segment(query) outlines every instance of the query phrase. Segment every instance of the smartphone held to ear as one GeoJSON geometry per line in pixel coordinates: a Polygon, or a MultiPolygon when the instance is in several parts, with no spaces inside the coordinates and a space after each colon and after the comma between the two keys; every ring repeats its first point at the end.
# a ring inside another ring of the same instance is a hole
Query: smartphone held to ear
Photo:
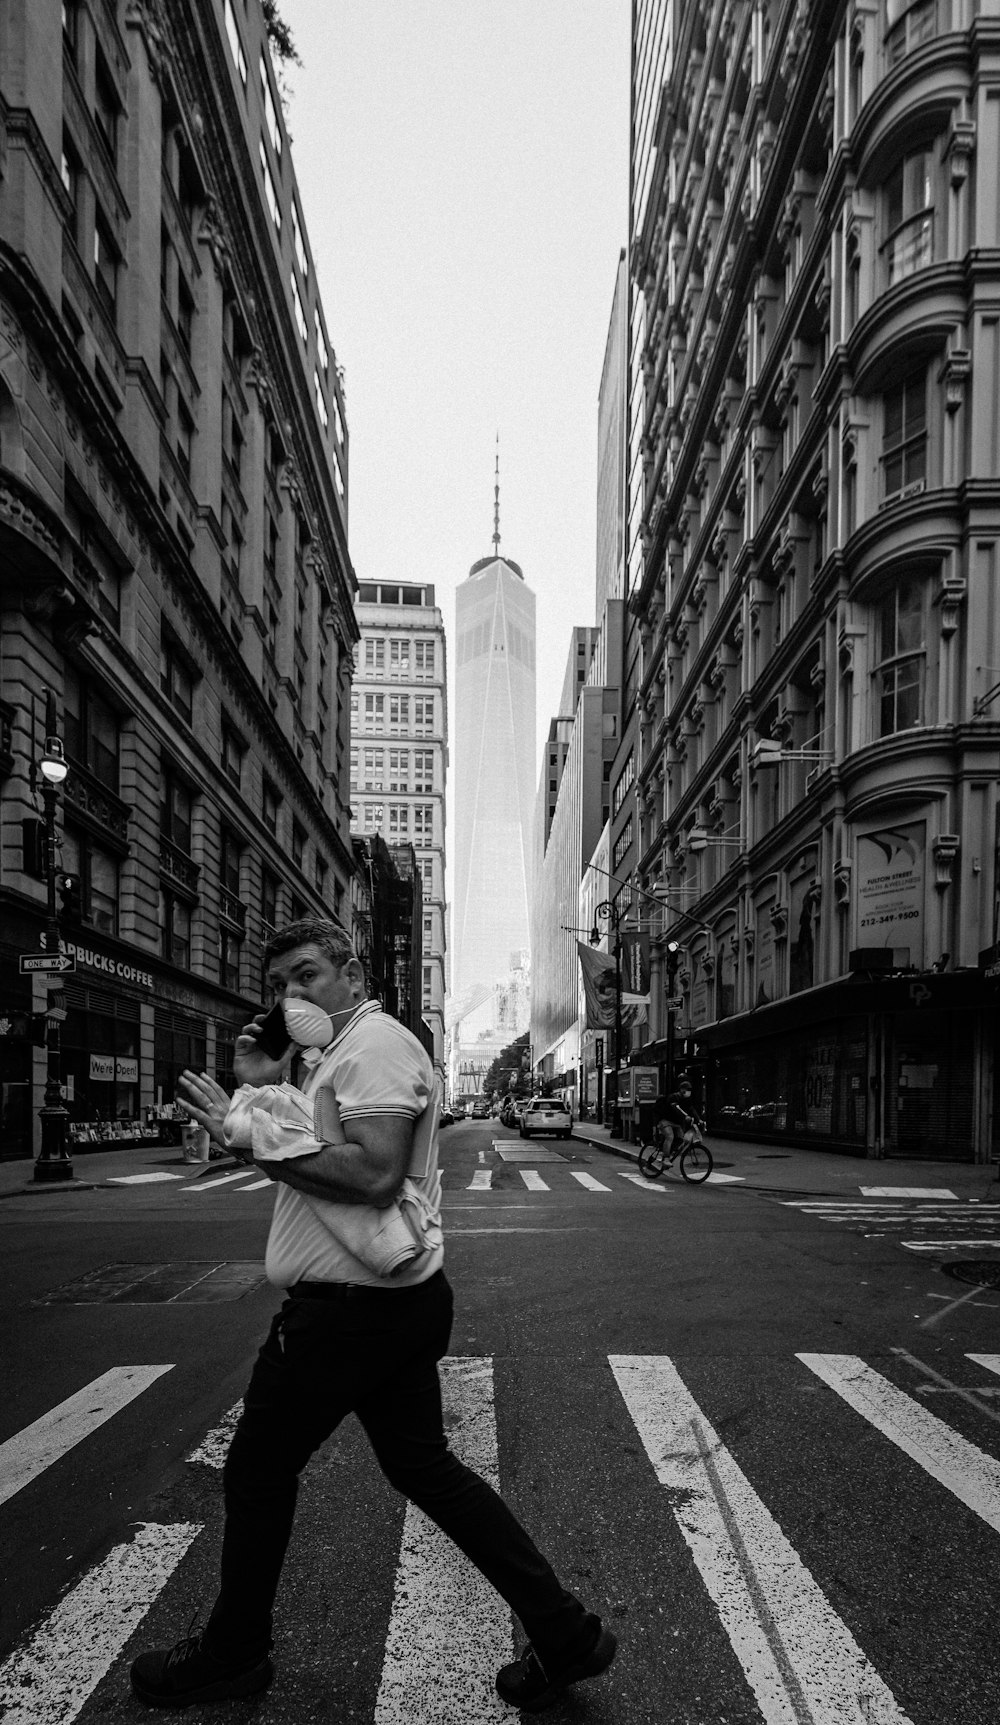
{"type": "Polygon", "coordinates": [[[257,1033],[257,1043],[262,1052],[272,1059],[281,1060],[287,1052],[292,1042],[281,1005],[279,1001],[272,1007],[263,1020],[257,1033]]]}

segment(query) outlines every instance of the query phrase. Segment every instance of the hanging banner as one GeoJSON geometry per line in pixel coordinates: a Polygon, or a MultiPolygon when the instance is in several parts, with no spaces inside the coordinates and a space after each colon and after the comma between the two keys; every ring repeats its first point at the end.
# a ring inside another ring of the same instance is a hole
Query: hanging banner
{"type": "Polygon", "coordinates": [[[90,1057],[89,1076],[92,1081],[113,1083],[115,1078],[115,1057],[110,1055],[99,1055],[91,1053],[90,1057]]]}
{"type": "Polygon", "coordinates": [[[635,1005],[648,1005],[650,1001],[650,945],[648,931],[624,931],[621,937],[622,950],[621,954],[623,1002],[635,1005]]]}
{"type": "MultiPolygon", "coordinates": [[[[585,1029],[610,1029],[615,1025],[617,991],[616,986],[616,963],[613,955],[593,948],[578,940],[577,945],[585,997],[585,1029]]],[[[623,1027],[631,1024],[636,1016],[633,1008],[638,1004],[645,1004],[648,998],[624,992],[625,975],[623,970],[621,1000],[623,1008],[621,1019],[623,1027]]]]}
{"type": "Polygon", "coordinates": [[[117,1057],[115,1061],[115,1077],[117,1082],[131,1084],[137,1083],[139,1077],[138,1058],[117,1057]]]}

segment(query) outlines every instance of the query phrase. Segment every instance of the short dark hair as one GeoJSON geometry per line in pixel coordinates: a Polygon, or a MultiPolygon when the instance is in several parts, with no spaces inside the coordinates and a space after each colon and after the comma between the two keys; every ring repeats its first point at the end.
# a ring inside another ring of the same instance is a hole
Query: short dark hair
{"type": "Polygon", "coordinates": [[[265,945],[262,962],[265,973],[273,960],[305,944],[314,944],[340,968],[358,956],[348,931],[337,920],[315,917],[304,917],[284,926],[265,945]]]}

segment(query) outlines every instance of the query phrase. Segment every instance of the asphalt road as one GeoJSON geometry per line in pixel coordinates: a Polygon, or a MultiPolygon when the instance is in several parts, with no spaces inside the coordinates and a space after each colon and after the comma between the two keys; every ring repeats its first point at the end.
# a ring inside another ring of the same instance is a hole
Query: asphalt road
{"type": "MultiPolygon", "coordinates": [[[[442,1134],[449,1272],[458,1308],[445,1384],[456,1445],[497,1468],[502,1489],[560,1572],[617,1631],[621,1652],[610,1672],[553,1709],[551,1719],[618,1725],[889,1722],[995,1725],[1000,1681],[996,1614],[1000,1568],[1000,1294],[959,1286],[889,1233],[845,1224],[739,1186],[638,1185],[620,1159],[580,1144],[521,1143],[493,1122],[471,1122],[442,1134]],[[493,1142],[530,1157],[503,1163],[493,1142]]],[[[126,1669],[136,1650],[176,1639],[213,1596],[220,1522],[218,1466],[187,1459],[237,1400],[277,1295],[258,1281],[272,1194],[207,1178],[109,1187],[0,1204],[0,1281],[6,1381],[0,1423],[0,1491],[30,1465],[32,1424],[124,1367],[170,1368],[116,1393],[132,1398],[63,1450],[48,1431],[53,1457],[0,1503],[3,1591],[0,1715],[15,1725],[136,1720],[126,1669]],[[228,1287],[218,1265],[251,1266],[228,1287]]],[[[497,1652],[510,1637],[509,1617],[452,1570],[384,1481],[351,1420],[311,1464],[279,1602],[277,1683],[263,1698],[213,1709],[217,1718],[459,1725],[512,1717],[489,1693],[497,1652]],[[434,1613],[455,1586],[457,1606],[434,1613]]]]}

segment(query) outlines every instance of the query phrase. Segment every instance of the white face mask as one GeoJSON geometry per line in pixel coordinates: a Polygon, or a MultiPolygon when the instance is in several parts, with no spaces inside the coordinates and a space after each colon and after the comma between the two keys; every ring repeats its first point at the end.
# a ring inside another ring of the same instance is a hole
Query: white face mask
{"type": "Polygon", "coordinates": [[[283,1012],[289,1035],[301,1047],[325,1047],[333,1040],[334,1028],[332,1017],[323,1008],[307,1000],[295,998],[283,1001],[283,1012]]]}

